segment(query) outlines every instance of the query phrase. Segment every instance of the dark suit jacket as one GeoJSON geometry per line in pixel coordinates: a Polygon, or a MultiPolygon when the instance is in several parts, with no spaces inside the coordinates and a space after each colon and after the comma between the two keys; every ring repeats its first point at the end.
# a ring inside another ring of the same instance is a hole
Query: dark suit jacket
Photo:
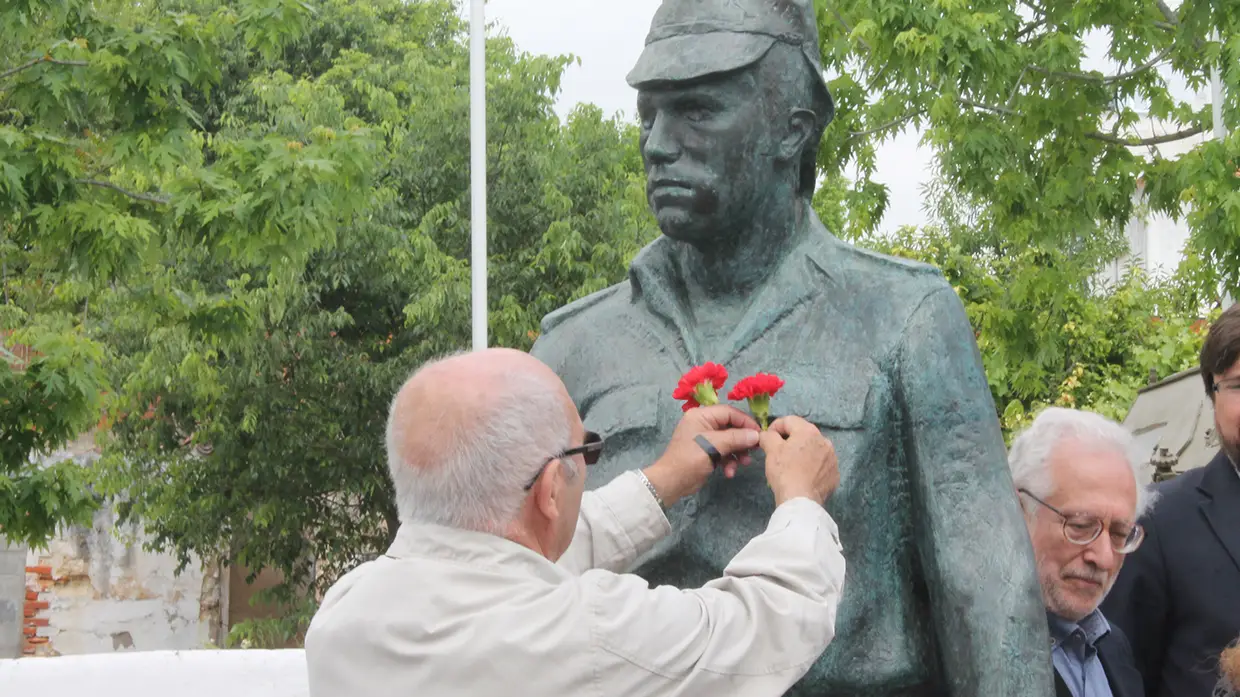
{"type": "MultiPolygon", "coordinates": [[[[780,282],[761,289],[727,341],[709,341],[700,335],[679,264],[681,244],[661,236],[633,259],[629,280],[571,304],[546,317],[533,354],[561,375],[588,428],[606,437],[605,455],[590,472],[587,486],[599,486],[623,471],[647,466],[658,458],[683,415],[671,392],[688,367],[709,360],[724,364],[735,380],[758,371],[777,373],[787,384],[772,401],[773,414],[801,414],[831,439],[838,454],[841,484],[826,506],[837,523],[848,567],[833,643],[789,695],[892,697],[1044,697],[1053,689],[1045,616],[1026,527],[1013,491],[1001,431],[970,323],[955,292],[935,268],[858,249],[836,238],[810,213],[810,230],[777,272],[780,282]]],[[[719,576],[733,556],[766,527],[774,506],[760,454],[732,480],[716,479],[668,512],[675,531],[636,571],[650,583],[695,588],[719,576]]]]}
{"type": "Polygon", "coordinates": [[[1146,538],[1141,547],[1127,558],[1113,590],[1101,606],[1111,625],[1121,627],[1130,639],[1149,697],[1210,697],[1218,680],[1218,659],[1224,648],[1240,634],[1240,478],[1226,456],[1220,452],[1206,467],[1186,473],[1157,486],[1161,496],[1145,519],[1146,538]]]}
{"type": "MultiPolygon", "coordinates": [[[[1100,661],[1107,676],[1113,697],[1144,697],[1144,689],[1141,675],[1136,667],[1131,645],[1122,630],[1112,624],[1111,631],[1097,642],[1100,661]]],[[[1057,671],[1055,672],[1056,697],[1073,697],[1067,685],[1057,671]]]]}

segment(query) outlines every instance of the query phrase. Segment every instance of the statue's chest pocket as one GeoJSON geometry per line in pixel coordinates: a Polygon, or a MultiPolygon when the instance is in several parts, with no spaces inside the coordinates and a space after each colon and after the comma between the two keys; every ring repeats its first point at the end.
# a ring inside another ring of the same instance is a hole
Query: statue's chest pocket
{"type": "Polygon", "coordinates": [[[772,401],[772,411],[775,416],[798,415],[818,427],[824,436],[832,442],[838,457],[843,485],[855,469],[865,465],[856,461],[868,449],[867,406],[870,401],[871,382],[866,376],[853,374],[845,376],[788,376],[785,387],[772,401]]]}
{"type": "MultiPolygon", "coordinates": [[[[796,415],[815,425],[834,446],[840,466],[841,485],[834,499],[847,498],[853,476],[864,476],[867,467],[857,459],[868,449],[866,410],[869,393],[869,381],[861,376],[833,378],[789,375],[785,377],[785,387],[771,400],[772,417],[796,415]]],[[[751,467],[742,468],[733,480],[717,478],[708,484],[699,500],[703,504],[698,523],[710,529],[729,528],[740,533],[734,542],[740,544],[764,528],[774,508],[774,500],[766,479],[764,454],[758,452],[751,467]]]]}
{"type": "Polygon", "coordinates": [[[615,476],[627,470],[645,467],[653,463],[666,446],[672,429],[661,429],[660,415],[668,406],[660,403],[662,395],[669,399],[671,394],[661,395],[661,390],[655,385],[629,385],[608,390],[584,405],[582,417],[585,428],[599,434],[604,440],[603,452],[598,465],[592,469],[589,487],[594,488],[608,482],[615,476]]]}

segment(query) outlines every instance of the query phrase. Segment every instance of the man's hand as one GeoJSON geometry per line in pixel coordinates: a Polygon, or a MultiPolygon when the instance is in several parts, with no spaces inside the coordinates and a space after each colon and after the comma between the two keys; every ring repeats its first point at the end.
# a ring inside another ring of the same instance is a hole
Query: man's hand
{"type": "Polygon", "coordinates": [[[758,445],[760,429],[755,420],[732,406],[715,405],[693,409],[686,413],[677,427],[665,452],[656,462],[643,471],[662,499],[665,506],[669,507],[681,498],[697,492],[715,469],[709,455],[694,439],[699,435],[705,437],[723,457],[720,467],[726,477],[733,477],[738,465],[750,463],[748,452],[758,445]]]}
{"type": "Polygon", "coordinates": [[[799,417],[789,416],[775,421],[761,436],[761,446],[765,454],[765,470],[768,482],[774,494],[776,507],[793,498],[806,497],[822,505],[834,493],[840,482],[837,457],[833,446],[814,425],[799,417]]]}

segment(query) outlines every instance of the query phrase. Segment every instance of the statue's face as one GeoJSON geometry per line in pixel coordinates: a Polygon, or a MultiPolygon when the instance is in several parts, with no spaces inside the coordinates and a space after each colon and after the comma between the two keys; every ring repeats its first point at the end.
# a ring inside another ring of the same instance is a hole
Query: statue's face
{"type": "Polygon", "coordinates": [[[671,238],[696,245],[715,243],[732,235],[751,221],[757,201],[769,190],[774,171],[776,125],[769,116],[765,99],[751,70],[691,84],[669,84],[639,88],[638,111],[641,121],[640,143],[647,179],[648,200],[663,233],[671,238]]]}

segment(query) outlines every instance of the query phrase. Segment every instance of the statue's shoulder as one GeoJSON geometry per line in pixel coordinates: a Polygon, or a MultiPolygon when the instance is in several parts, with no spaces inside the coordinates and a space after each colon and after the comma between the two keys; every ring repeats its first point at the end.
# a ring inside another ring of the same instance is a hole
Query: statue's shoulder
{"type": "Polygon", "coordinates": [[[879,285],[899,291],[904,298],[921,297],[950,286],[940,269],[930,264],[910,259],[880,253],[833,237],[832,242],[837,248],[832,256],[838,259],[845,272],[868,285],[879,285]]]}
{"type": "Polygon", "coordinates": [[[540,323],[540,334],[530,350],[531,355],[543,362],[557,372],[568,383],[573,382],[570,378],[591,362],[599,345],[600,330],[611,325],[615,314],[629,294],[626,283],[620,283],[598,291],[560,307],[544,316],[540,323]]]}
{"type": "Polygon", "coordinates": [[[559,330],[568,329],[579,320],[587,321],[600,314],[605,314],[614,303],[623,301],[621,297],[627,293],[628,282],[622,282],[566,304],[544,316],[540,324],[541,335],[545,336],[559,330]]]}

